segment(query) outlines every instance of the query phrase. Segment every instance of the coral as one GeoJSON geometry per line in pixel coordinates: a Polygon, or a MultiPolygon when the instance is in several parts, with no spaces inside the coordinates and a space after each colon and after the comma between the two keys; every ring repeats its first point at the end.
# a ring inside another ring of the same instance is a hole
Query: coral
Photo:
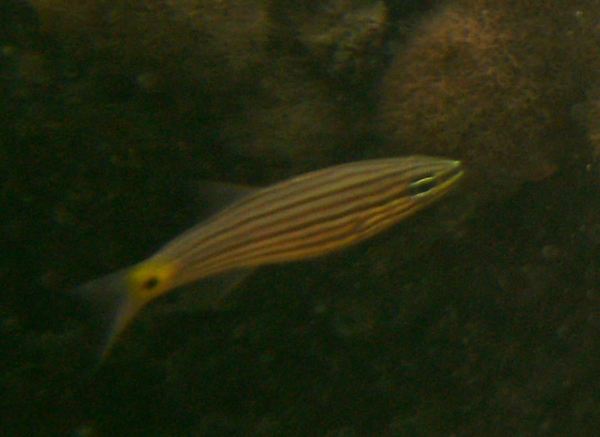
{"type": "Polygon", "coordinates": [[[39,13],[44,31],[58,39],[66,50],[77,59],[95,62],[102,71],[125,74],[134,79],[141,75],[151,74],[156,76],[163,87],[172,90],[186,84],[209,91],[220,90],[248,80],[254,66],[260,62],[264,52],[264,42],[267,30],[265,14],[260,0],[228,1],[158,0],[139,1],[119,0],[86,0],[74,3],[62,0],[33,0],[32,3],[39,13]]]}
{"type": "Polygon", "coordinates": [[[357,86],[365,85],[364,81],[381,67],[383,59],[383,48],[390,24],[387,7],[383,1],[367,0],[333,0],[304,2],[300,5],[294,2],[273,0],[270,9],[273,16],[275,25],[279,25],[277,39],[290,39],[287,43],[299,45],[306,51],[307,57],[329,76],[357,86]]]}
{"type": "Polygon", "coordinates": [[[229,115],[219,130],[219,140],[235,153],[245,157],[253,157],[262,161],[264,165],[271,166],[275,172],[272,177],[283,178],[291,167],[296,172],[317,167],[322,163],[330,161],[333,152],[340,153],[344,150],[351,150],[355,140],[353,136],[359,129],[360,123],[351,124],[349,119],[336,102],[335,93],[328,89],[323,81],[314,77],[295,59],[287,57],[270,61],[263,74],[258,78],[252,91],[238,96],[237,103],[240,112],[229,115]]]}
{"type": "Polygon", "coordinates": [[[586,18],[591,14],[598,17],[598,12],[592,7],[595,2],[583,2],[586,10],[554,1],[538,4],[527,1],[495,2],[483,0],[453,1],[440,8],[423,22],[406,48],[400,49],[381,86],[381,128],[390,142],[389,150],[398,153],[405,151],[452,156],[466,161],[471,174],[469,189],[482,199],[507,196],[524,182],[541,179],[555,172],[565,158],[572,154],[574,129],[569,117],[571,106],[582,99],[581,89],[589,85],[589,78],[581,74],[589,64],[589,49],[594,40],[594,33],[586,18]]]}
{"type": "MultiPolygon", "coordinates": [[[[330,161],[331,151],[338,147],[349,148],[361,122],[347,120],[357,116],[359,111],[343,111],[344,100],[301,57],[276,48],[270,39],[278,28],[271,3],[258,0],[231,1],[159,0],[114,1],[90,0],[73,4],[60,0],[33,0],[41,19],[42,30],[58,42],[70,62],[78,62],[77,69],[110,92],[133,97],[148,104],[142,111],[157,114],[162,123],[189,126],[189,130],[180,134],[186,141],[193,141],[222,155],[229,154],[259,160],[267,167],[280,168],[279,178],[288,175],[284,170],[302,162],[296,170],[301,171],[330,161]],[[206,132],[214,133],[210,142],[200,143],[206,132]]],[[[348,37],[360,40],[361,47],[368,43],[368,35],[361,31],[348,37]]],[[[375,15],[383,17],[383,5],[378,5],[375,15]]],[[[347,52],[348,61],[357,59],[347,52]]]]}

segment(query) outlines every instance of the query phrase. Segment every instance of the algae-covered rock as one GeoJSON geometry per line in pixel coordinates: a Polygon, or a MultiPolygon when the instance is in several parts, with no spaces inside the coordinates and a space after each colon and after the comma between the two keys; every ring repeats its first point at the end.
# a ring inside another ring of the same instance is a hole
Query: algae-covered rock
{"type": "Polygon", "coordinates": [[[363,0],[342,0],[310,1],[299,3],[275,0],[271,2],[270,9],[275,24],[278,28],[277,40],[286,44],[297,51],[294,45],[301,46],[306,52],[307,61],[318,65],[318,69],[332,78],[356,86],[365,86],[365,79],[379,71],[383,63],[384,55],[383,49],[390,23],[387,5],[383,1],[363,0]]]}
{"type": "Polygon", "coordinates": [[[157,88],[172,90],[186,85],[201,88],[208,92],[219,90],[250,80],[255,68],[264,55],[264,43],[268,29],[262,0],[230,1],[200,1],[187,0],[167,1],[161,0],[139,1],[120,0],[116,1],[92,0],[73,2],[58,0],[32,0],[33,4],[39,14],[43,30],[56,38],[74,58],[87,62],[92,62],[105,74],[126,74],[133,80],[137,78],[143,81],[144,75],[155,75],[157,88]]]}
{"type": "Polygon", "coordinates": [[[527,1],[493,2],[478,0],[449,2],[424,19],[406,48],[400,48],[380,88],[382,129],[390,143],[389,149],[410,150],[424,153],[446,155],[464,159],[471,173],[470,190],[482,198],[504,197],[512,193],[525,181],[536,181],[554,173],[573,153],[577,146],[577,129],[569,118],[572,105],[583,99],[582,89],[590,86],[590,71],[598,34],[589,15],[599,18],[595,0],[570,4],[554,1],[533,4],[527,1]]]}
{"type": "Polygon", "coordinates": [[[597,161],[600,157],[600,86],[590,91],[589,96],[590,97],[587,103],[578,108],[577,107],[582,124],[586,127],[589,140],[593,149],[594,155],[597,161]]]}
{"type": "Polygon", "coordinates": [[[354,112],[345,110],[339,104],[335,91],[327,87],[327,83],[314,76],[295,59],[286,57],[269,61],[261,77],[257,78],[253,91],[238,95],[239,112],[230,115],[220,129],[219,140],[233,151],[243,156],[261,160],[268,156],[274,172],[278,172],[283,179],[291,167],[296,172],[317,168],[324,162],[331,161],[333,154],[339,155],[345,151],[352,154],[357,142],[357,135],[364,126],[359,122],[352,123],[354,112]]]}
{"type": "MultiPolygon", "coordinates": [[[[179,136],[200,143],[208,131],[212,137],[206,146],[216,154],[241,156],[247,159],[264,161],[266,155],[275,166],[291,169],[305,157],[310,157],[297,170],[312,168],[306,164],[330,162],[331,151],[338,147],[351,148],[349,138],[357,138],[363,124],[355,111],[343,107],[349,99],[323,80],[324,73],[310,68],[308,60],[272,43],[281,38],[276,33],[281,27],[270,3],[257,0],[239,2],[231,1],[87,1],[73,4],[59,0],[37,0],[33,3],[40,17],[42,31],[60,45],[60,50],[88,79],[109,92],[127,96],[131,94],[146,104],[144,111],[156,116],[160,123],[184,126],[179,136]]],[[[362,62],[368,55],[352,56],[347,52],[348,62],[362,62]]],[[[344,18],[336,16],[322,25],[324,30],[336,20],[344,18]]],[[[365,34],[358,39],[368,45],[370,38],[365,34]]],[[[376,39],[381,41],[382,35],[378,29],[376,39]]]]}

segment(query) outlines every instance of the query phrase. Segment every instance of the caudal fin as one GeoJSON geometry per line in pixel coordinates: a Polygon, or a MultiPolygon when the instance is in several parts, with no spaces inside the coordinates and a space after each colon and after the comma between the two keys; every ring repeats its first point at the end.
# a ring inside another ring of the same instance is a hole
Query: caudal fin
{"type": "Polygon", "coordinates": [[[90,321],[93,326],[93,341],[97,343],[98,357],[101,362],[107,356],[119,335],[143,306],[143,302],[139,301],[131,291],[129,278],[131,269],[124,269],[88,282],[73,290],[73,295],[80,299],[88,310],[90,321]]]}

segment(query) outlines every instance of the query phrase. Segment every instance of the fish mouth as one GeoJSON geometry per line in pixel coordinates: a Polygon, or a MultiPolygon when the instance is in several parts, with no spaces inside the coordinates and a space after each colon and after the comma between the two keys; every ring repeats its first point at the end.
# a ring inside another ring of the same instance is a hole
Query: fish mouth
{"type": "Polygon", "coordinates": [[[444,162],[444,167],[435,175],[436,182],[436,186],[434,189],[436,195],[440,195],[444,194],[453,188],[464,175],[464,169],[460,160],[448,160],[444,162]]]}

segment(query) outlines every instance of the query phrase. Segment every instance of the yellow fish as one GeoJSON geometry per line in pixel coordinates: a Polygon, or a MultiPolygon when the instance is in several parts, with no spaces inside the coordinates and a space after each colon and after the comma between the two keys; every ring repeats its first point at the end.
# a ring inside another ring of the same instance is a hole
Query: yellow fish
{"type": "Polygon", "coordinates": [[[137,264],[87,283],[75,290],[76,294],[91,302],[109,331],[101,354],[106,354],[118,336],[142,308],[152,300],[181,286],[212,276],[243,271],[259,266],[317,257],[346,247],[364,240],[388,228],[432,203],[452,189],[464,174],[460,161],[426,156],[407,157],[359,161],[331,167],[303,174],[255,191],[170,241],[153,255],[137,264]]]}

